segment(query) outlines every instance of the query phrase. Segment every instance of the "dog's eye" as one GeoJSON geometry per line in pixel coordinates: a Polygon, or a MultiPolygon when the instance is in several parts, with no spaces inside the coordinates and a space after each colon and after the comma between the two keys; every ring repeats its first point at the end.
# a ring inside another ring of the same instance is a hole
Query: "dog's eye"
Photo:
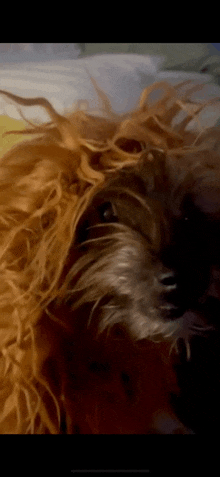
{"type": "Polygon", "coordinates": [[[129,139],[121,137],[116,141],[116,145],[121,149],[126,152],[135,154],[140,152],[146,148],[146,146],[144,142],[142,141],[138,141],[133,139],[129,139]]]}
{"type": "Polygon", "coordinates": [[[102,223],[110,223],[117,222],[118,218],[117,213],[114,206],[110,201],[106,201],[97,206],[90,210],[90,214],[86,219],[82,220],[78,228],[77,237],[77,242],[81,244],[87,241],[91,237],[92,231],[94,231],[96,226],[102,223]]]}
{"type": "Polygon", "coordinates": [[[116,222],[118,219],[117,214],[115,208],[111,202],[105,202],[99,206],[98,209],[99,214],[101,222],[108,223],[116,222]]]}

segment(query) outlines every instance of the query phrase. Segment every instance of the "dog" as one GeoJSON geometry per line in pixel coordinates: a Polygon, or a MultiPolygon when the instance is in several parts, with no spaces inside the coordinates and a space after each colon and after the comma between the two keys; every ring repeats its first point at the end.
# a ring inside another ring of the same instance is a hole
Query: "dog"
{"type": "Polygon", "coordinates": [[[108,119],[80,111],[64,116],[59,115],[45,98],[25,99],[0,90],[5,97],[23,106],[43,106],[52,120],[44,125],[31,125],[22,132],[30,137],[10,150],[1,160],[1,184],[0,197],[1,219],[1,362],[3,381],[0,418],[2,433],[170,433],[190,433],[177,418],[170,403],[170,393],[179,392],[170,352],[183,339],[189,353],[191,334],[203,334],[213,326],[216,305],[219,301],[219,269],[220,161],[217,128],[201,133],[199,137],[186,131],[186,126],[206,105],[198,106],[192,110],[186,99],[197,86],[184,93],[182,84],[175,88],[164,83],[144,89],[138,109],[124,116],[108,119]],[[183,122],[174,127],[172,121],[179,111],[188,107],[188,112],[183,122]],[[162,87],[165,96],[150,105],[150,93],[162,87]],[[168,430],[170,422],[175,431],[168,430]]]}

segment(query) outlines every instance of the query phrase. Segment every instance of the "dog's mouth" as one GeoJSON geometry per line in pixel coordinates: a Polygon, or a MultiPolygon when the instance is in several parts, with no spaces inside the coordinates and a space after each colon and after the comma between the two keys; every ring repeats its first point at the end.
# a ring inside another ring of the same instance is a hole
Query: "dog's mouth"
{"type": "Polygon", "coordinates": [[[196,316],[197,318],[202,317],[202,321],[215,325],[218,324],[220,315],[220,269],[213,267],[211,271],[209,284],[204,294],[199,296],[188,296],[184,298],[184,295],[177,292],[172,293],[167,296],[168,300],[166,302],[166,296],[163,296],[160,306],[161,311],[164,319],[172,321],[182,317],[187,313],[196,316]]]}
{"type": "Polygon", "coordinates": [[[169,303],[169,304],[162,305],[159,307],[161,312],[164,319],[169,320],[175,320],[179,318],[186,312],[188,308],[187,306],[183,304],[179,305],[173,303],[169,303]]]}
{"type": "Polygon", "coordinates": [[[198,325],[205,326],[203,325],[219,326],[220,312],[220,297],[208,296],[203,302],[199,302],[192,303],[188,306],[180,305],[182,306],[172,305],[168,305],[167,309],[163,316],[166,320],[174,321],[180,318],[196,322],[198,325]]]}
{"type": "Polygon", "coordinates": [[[172,292],[167,295],[165,292],[160,298],[160,303],[159,308],[160,312],[165,320],[169,321],[173,321],[183,316],[187,311],[192,310],[196,310],[199,305],[198,301],[198,297],[193,297],[181,292],[181,286],[180,290],[172,292]]]}

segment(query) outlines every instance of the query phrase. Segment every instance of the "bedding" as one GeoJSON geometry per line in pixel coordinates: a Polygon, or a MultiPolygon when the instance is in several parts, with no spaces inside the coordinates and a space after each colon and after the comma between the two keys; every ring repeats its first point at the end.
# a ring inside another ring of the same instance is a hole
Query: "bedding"
{"type": "MultiPolygon", "coordinates": [[[[0,88],[21,96],[28,97],[44,96],[49,100],[59,113],[63,113],[75,108],[77,104],[82,108],[86,109],[93,113],[103,114],[102,107],[96,90],[93,83],[93,78],[96,83],[108,96],[111,106],[116,113],[125,113],[136,106],[142,90],[148,85],[157,81],[167,81],[172,84],[188,80],[204,83],[202,90],[191,98],[201,101],[205,98],[209,99],[220,95],[220,87],[214,83],[214,77],[210,74],[181,70],[177,71],[163,70],[165,60],[164,56],[156,55],[120,54],[100,54],[81,58],[77,57],[72,59],[62,59],[62,56],[55,59],[48,55],[48,60],[40,61],[6,62],[0,70],[0,88]]],[[[0,115],[5,115],[14,119],[21,119],[20,112],[15,104],[4,97],[0,95],[0,115]]],[[[211,127],[215,125],[220,116],[219,109],[217,105],[208,108],[199,119],[211,127]]],[[[31,107],[22,112],[27,119],[38,122],[45,121],[49,119],[46,113],[41,108],[31,107]]],[[[190,123],[188,127],[196,127],[195,123],[190,123]]],[[[7,54],[4,59],[7,60],[7,54]]]]}

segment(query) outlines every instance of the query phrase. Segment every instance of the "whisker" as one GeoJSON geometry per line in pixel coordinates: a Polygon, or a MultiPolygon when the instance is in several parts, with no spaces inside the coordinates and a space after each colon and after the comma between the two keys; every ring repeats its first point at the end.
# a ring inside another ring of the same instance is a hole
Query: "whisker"
{"type": "Polygon", "coordinates": [[[104,297],[100,297],[99,300],[98,298],[91,310],[88,321],[87,326],[88,327],[90,326],[92,318],[94,314],[94,312],[98,306],[100,302],[103,298],[104,297]]]}
{"type": "Polygon", "coordinates": [[[206,334],[207,331],[214,330],[215,328],[215,327],[211,325],[206,325],[208,326],[203,325],[199,326],[201,325],[192,324],[190,328],[191,331],[196,331],[198,335],[199,334],[206,334]]]}
{"type": "MultiPolygon", "coordinates": [[[[107,235],[91,239],[89,239],[85,241],[81,244],[80,245],[79,247],[82,247],[89,244],[98,242],[102,242],[110,240],[112,240],[117,237],[116,236],[116,234],[114,234],[114,237],[111,233],[110,235],[107,235]]],[[[120,235],[118,234],[117,234],[118,237],[120,235]]]]}
{"type": "Polygon", "coordinates": [[[109,228],[109,227],[121,229],[123,231],[129,230],[129,229],[125,224],[114,222],[110,223],[98,223],[88,227],[87,230],[89,230],[97,228],[109,228]]]}

